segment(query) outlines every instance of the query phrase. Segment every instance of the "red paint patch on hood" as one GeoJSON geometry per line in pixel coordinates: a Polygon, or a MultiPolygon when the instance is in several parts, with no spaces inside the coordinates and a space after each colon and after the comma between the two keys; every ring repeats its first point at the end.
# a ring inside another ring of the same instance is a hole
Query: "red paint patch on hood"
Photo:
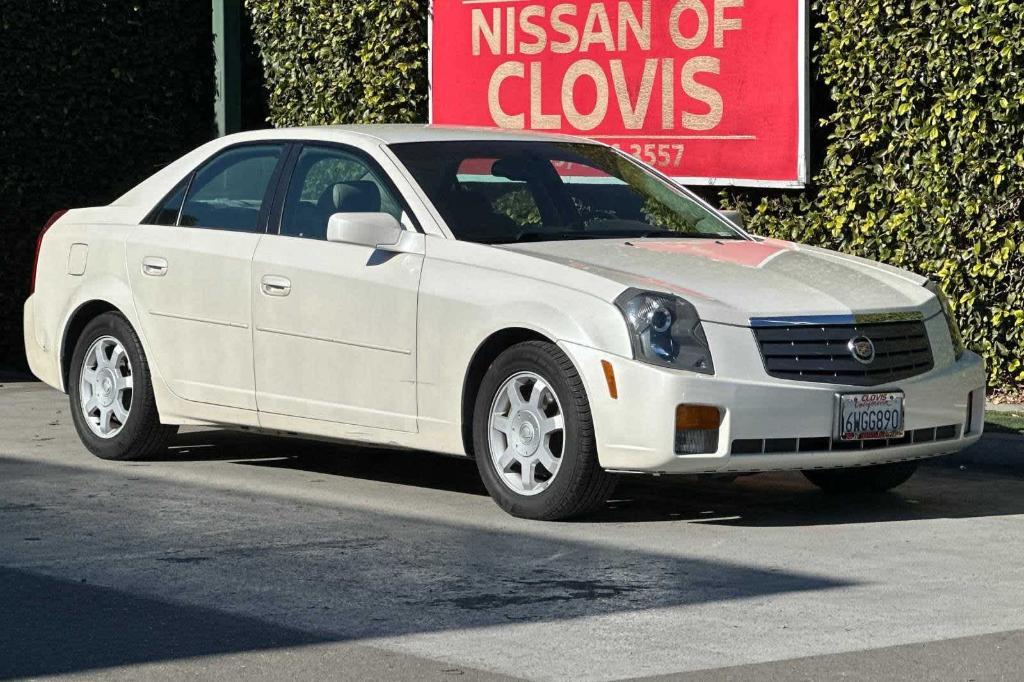
{"type": "Polygon", "coordinates": [[[779,253],[790,249],[781,243],[741,241],[736,240],[722,241],[701,241],[677,241],[633,242],[634,247],[660,253],[676,253],[753,268],[761,267],[779,253]]]}

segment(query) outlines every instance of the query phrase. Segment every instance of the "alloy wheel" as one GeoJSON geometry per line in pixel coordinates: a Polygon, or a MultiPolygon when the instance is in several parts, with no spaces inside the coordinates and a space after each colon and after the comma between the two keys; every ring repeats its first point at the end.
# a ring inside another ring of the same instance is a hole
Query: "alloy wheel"
{"type": "Polygon", "coordinates": [[[546,381],[536,373],[523,371],[510,376],[498,390],[492,403],[488,421],[488,435],[491,461],[504,484],[518,494],[528,496],[536,495],[549,487],[557,475],[561,465],[564,446],[564,416],[558,397],[546,381]]]}
{"type": "Polygon", "coordinates": [[[120,433],[127,421],[131,409],[133,386],[132,365],[123,344],[112,336],[102,336],[91,344],[83,360],[79,385],[80,401],[82,412],[91,431],[101,438],[109,439],[120,433]]]}

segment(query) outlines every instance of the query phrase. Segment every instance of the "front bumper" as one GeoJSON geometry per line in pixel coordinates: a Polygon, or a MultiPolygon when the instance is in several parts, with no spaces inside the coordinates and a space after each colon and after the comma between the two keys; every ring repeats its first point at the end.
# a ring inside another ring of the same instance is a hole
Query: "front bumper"
{"type": "Polygon", "coordinates": [[[731,358],[719,350],[715,355],[716,376],[710,376],[664,369],[571,343],[560,343],[584,379],[591,405],[600,463],[607,470],[675,474],[728,473],[849,467],[930,457],[959,451],[980,439],[984,423],[985,369],[981,357],[967,351],[957,362],[948,348],[935,348],[935,369],[919,376],[871,388],[848,387],[771,378],[766,374],[749,328],[705,324],[712,349],[732,349],[731,358]],[[846,450],[831,441],[837,392],[879,392],[899,389],[905,393],[905,429],[916,434],[904,443],[846,450]],[[675,409],[682,403],[719,406],[723,416],[716,453],[678,456],[675,451],[675,409]],[[611,398],[600,361],[607,360],[614,368],[618,398],[611,398]]]}

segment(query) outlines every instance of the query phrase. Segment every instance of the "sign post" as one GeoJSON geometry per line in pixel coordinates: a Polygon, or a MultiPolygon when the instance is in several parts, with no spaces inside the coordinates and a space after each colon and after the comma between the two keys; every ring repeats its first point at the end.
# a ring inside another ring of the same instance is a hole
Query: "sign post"
{"type": "Polygon", "coordinates": [[[579,135],[617,146],[687,184],[802,188],[807,178],[806,0],[575,0],[434,0],[431,25],[431,121],[436,124],[472,125],[579,135]]]}
{"type": "Polygon", "coordinates": [[[216,66],[217,97],[215,104],[215,114],[219,137],[239,131],[241,127],[241,63],[240,40],[241,0],[213,0],[212,17],[216,66]]]}

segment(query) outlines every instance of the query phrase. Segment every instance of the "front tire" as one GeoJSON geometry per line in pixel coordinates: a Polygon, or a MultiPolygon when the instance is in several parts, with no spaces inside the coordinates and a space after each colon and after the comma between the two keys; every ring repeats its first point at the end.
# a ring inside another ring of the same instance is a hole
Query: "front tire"
{"type": "Polygon", "coordinates": [[[558,520],[586,514],[600,508],[611,494],[617,479],[599,466],[589,404],[581,379],[569,359],[552,343],[531,341],[514,345],[499,356],[485,374],[475,402],[473,431],[476,462],[485,487],[499,506],[511,515],[536,520],[558,520]]]}
{"type": "Polygon", "coordinates": [[[111,312],[100,315],[86,325],[74,349],[68,378],[71,413],[78,435],[87,449],[99,458],[124,461],[144,459],[163,452],[178,428],[160,424],[147,362],[139,338],[123,315],[111,312]]]}
{"type": "Polygon", "coordinates": [[[802,473],[812,483],[828,493],[834,494],[881,493],[902,485],[914,474],[918,467],[918,463],[913,461],[876,465],[847,469],[821,470],[809,470],[802,473]]]}

